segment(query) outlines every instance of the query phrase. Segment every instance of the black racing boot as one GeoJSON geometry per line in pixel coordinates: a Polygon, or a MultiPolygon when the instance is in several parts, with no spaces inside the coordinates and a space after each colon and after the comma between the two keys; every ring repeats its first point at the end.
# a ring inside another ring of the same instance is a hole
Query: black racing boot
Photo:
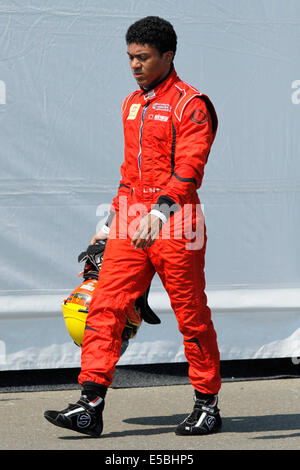
{"type": "Polygon", "coordinates": [[[222,422],[217,406],[218,400],[218,395],[212,395],[207,397],[196,391],[194,398],[195,404],[192,413],[181,423],[177,427],[175,431],[176,435],[202,435],[214,433],[220,430],[222,422]]]}
{"type": "Polygon", "coordinates": [[[102,413],[104,408],[104,398],[98,396],[91,400],[87,396],[82,394],[79,400],[76,404],[71,404],[65,409],[61,411],[48,410],[44,412],[44,417],[51,423],[57,426],[95,437],[100,437],[103,427],[102,413]]]}

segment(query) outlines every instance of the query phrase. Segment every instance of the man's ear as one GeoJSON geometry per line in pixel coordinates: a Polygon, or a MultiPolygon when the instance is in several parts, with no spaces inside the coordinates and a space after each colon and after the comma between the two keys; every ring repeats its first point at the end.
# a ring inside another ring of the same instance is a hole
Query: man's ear
{"type": "Polygon", "coordinates": [[[173,60],[174,56],[174,52],[172,51],[168,51],[163,54],[165,59],[168,64],[171,64],[173,60]]]}

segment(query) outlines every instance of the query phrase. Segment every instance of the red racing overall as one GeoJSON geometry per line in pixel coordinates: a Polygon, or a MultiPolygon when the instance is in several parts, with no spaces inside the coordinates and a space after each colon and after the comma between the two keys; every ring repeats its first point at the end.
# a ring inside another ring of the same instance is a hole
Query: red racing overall
{"type": "Polygon", "coordinates": [[[146,291],[156,271],[159,276],[169,296],[183,339],[186,357],[189,364],[189,379],[195,389],[205,394],[216,394],[220,389],[219,354],[216,336],[205,292],[205,276],[204,271],[206,239],[205,227],[197,191],[201,184],[207,159],[216,133],[218,122],[214,108],[208,97],[180,80],[173,67],[167,78],[150,91],[137,90],[130,94],[122,104],[125,145],[125,158],[121,168],[121,179],[117,197],[113,201],[112,209],[115,213],[106,247],[97,289],[90,305],[82,349],[81,371],[78,383],[89,381],[107,386],[111,384],[116,364],[119,360],[122,341],[121,337],[126,320],[126,310],[131,311],[136,299],[146,291]],[[131,239],[138,225],[138,220],[153,209],[163,213],[166,221],[159,236],[149,248],[137,249],[131,244],[131,239]]]}

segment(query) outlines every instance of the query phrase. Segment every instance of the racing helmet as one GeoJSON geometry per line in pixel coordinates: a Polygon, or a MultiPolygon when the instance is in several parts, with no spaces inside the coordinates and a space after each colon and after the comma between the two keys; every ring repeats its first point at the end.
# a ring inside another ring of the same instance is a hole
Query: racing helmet
{"type": "MultiPolygon", "coordinates": [[[[84,262],[84,270],[78,275],[83,277],[83,282],[77,287],[73,291],[68,298],[63,301],[62,305],[62,309],[66,327],[75,344],[80,347],[82,346],[87,317],[90,303],[98,283],[99,274],[101,267],[106,244],[106,240],[98,240],[94,245],[90,245],[87,249],[78,256],[78,262],[84,262]]],[[[122,335],[122,344],[121,355],[127,349],[129,339],[134,338],[143,320],[151,324],[159,324],[160,320],[152,310],[148,303],[149,286],[141,297],[137,298],[131,311],[127,311],[126,323],[122,335]]]]}
{"type": "Polygon", "coordinates": [[[63,301],[62,306],[63,315],[68,332],[76,345],[80,347],[82,346],[83,338],[88,310],[89,305],[98,282],[93,279],[85,281],[75,288],[68,298],[63,301]]]}
{"type": "MultiPolygon", "coordinates": [[[[65,323],[69,334],[77,346],[81,347],[82,345],[89,305],[98,282],[97,280],[91,279],[83,282],[74,290],[68,298],[63,301],[62,308],[65,323]]],[[[127,317],[125,327],[122,336],[123,343],[126,343],[135,336],[142,322],[140,309],[135,305],[131,311],[127,313],[127,317]]]]}

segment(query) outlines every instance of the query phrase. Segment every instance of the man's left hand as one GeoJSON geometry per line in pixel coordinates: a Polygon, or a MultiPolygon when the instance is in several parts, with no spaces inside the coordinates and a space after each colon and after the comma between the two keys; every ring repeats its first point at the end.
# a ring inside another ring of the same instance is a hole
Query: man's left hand
{"type": "Polygon", "coordinates": [[[148,214],[142,218],[139,225],[137,230],[132,238],[132,244],[136,248],[142,249],[146,247],[150,247],[158,236],[162,227],[162,222],[160,218],[153,214],[148,214]]]}

